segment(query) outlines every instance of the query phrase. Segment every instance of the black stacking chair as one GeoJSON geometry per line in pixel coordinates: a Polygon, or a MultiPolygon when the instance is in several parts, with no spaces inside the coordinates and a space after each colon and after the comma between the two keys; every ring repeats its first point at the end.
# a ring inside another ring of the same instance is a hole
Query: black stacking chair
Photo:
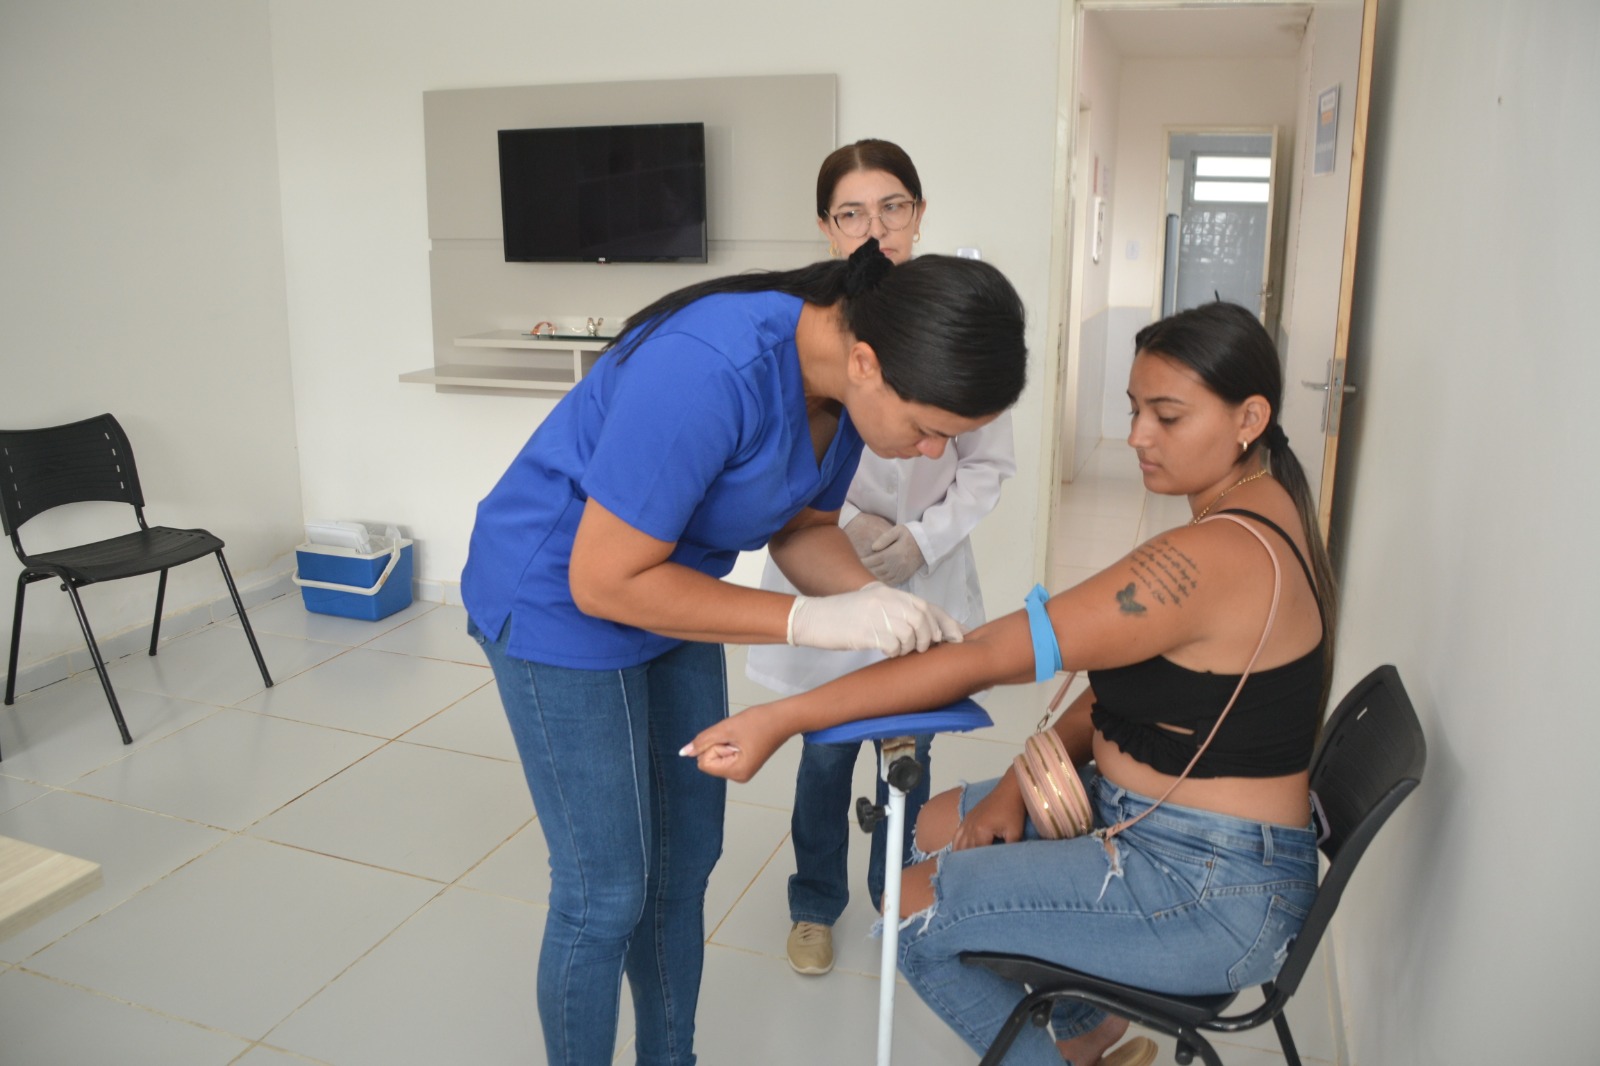
{"type": "Polygon", "coordinates": [[[168,569],[210,555],[215,555],[266,687],[273,684],[222,552],[223,542],[205,530],[147,526],[143,511],[144,500],[129,441],[114,416],[108,414],[66,425],[30,430],[0,431],[0,521],[24,567],[18,577],[4,704],[13,704],[26,585],[38,580],[55,580],[68,593],[124,744],[132,740],[77,590],[86,585],[159,572],[149,654],[156,656],[168,569]],[[131,504],[139,529],[107,540],[30,555],[20,541],[18,529],[32,518],[59,506],[93,500],[131,504]]]}
{"type": "Polygon", "coordinates": [[[1298,987],[1362,854],[1395,809],[1420,784],[1425,762],[1425,743],[1418,721],[1395,668],[1385,664],[1364,678],[1334,710],[1311,768],[1311,788],[1319,800],[1325,837],[1319,846],[1330,863],[1302,929],[1277,977],[1261,986],[1265,1002],[1246,1013],[1223,1015],[1237,995],[1184,996],[1159,993],[1110,981],[1027,957],[986,953],[963,953],[963,962],[985,967],[1029,988],[1001,1030],[979,1066],[998,1066],[1025,1023],[1048,1024],[1052,1002],[1060,998],[1084,1002],[1171,1036],[1177,1040],[1176,1062],[1187,1065],[1198,1054],[1207,1066],[1222,1066],[1222,1060],[1203,1032],[1236,1032],[1273,1022],[1288,1066],[1302,1066],[1283,1010],[1298,987]]]}

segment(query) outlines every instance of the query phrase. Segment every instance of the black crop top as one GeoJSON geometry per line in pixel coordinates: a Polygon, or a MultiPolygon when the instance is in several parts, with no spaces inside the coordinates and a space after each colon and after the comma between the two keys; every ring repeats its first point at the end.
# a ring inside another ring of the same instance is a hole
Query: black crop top
{"type": "MultiPolygon", "coordinates": [[[[1189,670],[1159,656],[1128,666],[1088,672],[1095,698],[1091,718],[1098,731],[1132,758],[1170,776],[1180,775],[1211,730],[1239,682],[1239,676],[1189,670]],[[1176,733],[1160,724],[1189,728],[1193,733],[1176,733]]],[[[1324,674],[1325,633],[1317,646],[1304,656],[1280,666],[1251,673],[1219,732],[1189,775],[1196,778],[1283,776],[1308,769],[1318,729],[1324,674]]],[[[1236,509],[1218,513],[1235,514],[1259,521],[1282,537],[1292,550],[1320,607],[1320,596],[1305,560],[1292,540],[1277,524],[1254,512],[1236,509]]]]}

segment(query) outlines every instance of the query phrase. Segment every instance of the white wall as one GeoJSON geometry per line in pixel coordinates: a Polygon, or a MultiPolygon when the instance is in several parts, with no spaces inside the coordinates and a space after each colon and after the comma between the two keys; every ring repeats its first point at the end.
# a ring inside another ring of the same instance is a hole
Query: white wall
{"type": "Polygon", "coordinates": [[[1117,187],[1117,158],[1120,142],[1122,104],[1123,62],[1099,20],[1091,13],[1084,19],[1079,88],[1080,101],[1089,107],[1092,116],[1088,149],[1092,157],[1089,196],[1099,195],[1106,198],[1108,231],[1104,240],[1104,253],[1098,265],[1085,259],[1083,282],[1083,314],[1087,317],[1102,313],[1110,303],[1112,235],[1119,203],[1113,192],[1117,187]],[[1093,173],[1098,163],[1098,175],[1093,173]]]}
{"type": "Polygon", "coordinates": [[[1285,134],[1292,133],[1297,113],[1296,62],[1291,59],[1128,59],[1122,64],[1116,187],[1119,205],[1112,241],[1118,254],[1110,285],[1109,302],[1115,306],[1157,307],[1167,151],[1165,136],[1168,127],[1247,127],[1280,126],[1285,134]],[[1137,259],[1127,255],[1129,241],[1139,244],[1137,259]]]}
{"type": "MultiPolygon", "coordinates": [[[[861,6],[837,0],[785,7],[716,0],[649,5],[613,0],[576,4],[414,0],[274,0],[271,7],[292,355],[305,507],[308,514],[402,522],[419,541],[418,576],[451,592],[465,557],[474,508],[551,404],[544,398],[436,394],[428,387],[399,384],[397,374],[431,363],[421,93],[439,88],[776,73],[838,73],[840,140],[880,135],[901,143],[917,161],[930,204],[921,249],[946,252],[975,245],[1016,284],[1030,310],[1029,341],[1036,354],[1043,348],[1054,130],[1057,11],[1055,0],[1022,0],[977,8],[963,0],[861,6]]],[[[1033,549],[1007,530],[1031,530],[1040,459],[1041,397],[1031,388],[1015,414],[1020,469],[996,514],[975,537],[992,609],[1016,602],[1032,581],[1033,549]]],[[[771,205],[807,217],[810,203],[771,205]]],[[[671,269],[663,269],[662,292],[678,284],[671,269]]]]}
{"type": "MultiPolygon", "coordinates": [[[[1087,223],[1082,265],[1079,317],[1081,363],[1073,431],[1075,436],[1074,463],[1080,470],[1103,433],[1108,394],[1106,346],[1111,275],[1115,257],[1112,237],[1120,198],[1114,194],[1119,131],[1121,70],[1123,64],[1100,20],[1091,12],[1084,19],[1078,82],[1080,102],[1088,107],[1089,135],[1086,139],[1088,186],[1084,193],[1087,223]],[[1094,262],[1092,254],[1094,198],[1103,198],[1105,211],[1099,263],[1094,262]]],[[[1126,379],[1116,383],[1115,395],[1121,396],[1126,379]]],[[[1113,409],[1119,413],[1124,409],[1120,403],[1113,409]]]]}
{"type": "Polygon", "coordinates": [[[1599,928],[1591,896],[1600,871],[1594,828],[1600,717],[1594,674],[1600,589],[1591,546],[1600,523],[1592,414],[1600,384],[1592,311],[1600,279],[1595,250],[1600,208],[1593,186],[1600,164],[1594,105],[1600,98],[1600,7],[1589,0],[1381,0],[1353,353],[1366,359],[1341,458],[1336,544],[1346,563],[1337,689],[1382,661],[1397,664],[1420,712],[1430,749],[1424,785],[1379,838],[1344,899],[1338,931],[1355,1065],[1593,1062],[1599,928]]]}
{"type": "MultiPolygon", "coordinates": [[[[28,429],[114,412],[132,439],[152,524],[208,527],[226,541],[230,565],[245,588],[283,570],[302,517],[293,420],[266,1],[215,4],[206,0],[0,2],[0,383],[0,427],[28,429]]],[[[22,636],[23,685],[89,666],[68,601],[50,582],[30,586],[22,636]]],[[[96,635],[115,648],[117,632],[148,623],[156,589],[153,576],[89,588],[83,594],[96,635]]],[[[23,527],[24,545],[31,551],[131,530],[131,513],[98,509],[80,518],[41,517],[23,527]]],[[[216,566],[204,561],[172,572],[165,609],[177,614],[227,595],[216,566]]],[[[16,559],[7,547],[0,562],[0,647],[9,642],[16,559]]]]}
{"type": "Polygon", "coordinates": [[[1125,386],[1133,355],[1130,332],[1154,319],[1158,308],[1164,220],[1163,190],[1167,163],[1166,131],[1171,127],[1281,127],[1281,136],[1292,136],[1297,110],[1297,67],[1294,59],[1124,59],[1121,69],[1114,183],[1116,210],[1107,249],[1112,264],[1107,301],[1114,312],[1123,311],[1108,332],[1105,380],[1104,435],[1119,438],[1126,430],[1125,386]]]}

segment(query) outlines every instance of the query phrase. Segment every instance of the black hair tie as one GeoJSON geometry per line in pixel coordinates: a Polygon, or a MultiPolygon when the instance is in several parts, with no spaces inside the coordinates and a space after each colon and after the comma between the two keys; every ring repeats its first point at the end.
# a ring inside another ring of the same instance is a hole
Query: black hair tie
{"type": "Polygon", "coordinates": [[[1273,422],[1264,434],[1265,442],[1269,451],[1276,452],[1287,450],[1289,443],[1288,439],[1280,424],[1273,422]]]}
{"type": "Polygon", "coordinates": [[[850,255],[845,265],[844,290],[847,297],[854,297],[873,289],[894,265],[881,251],[876,238],[869,238],[850,255]]]}

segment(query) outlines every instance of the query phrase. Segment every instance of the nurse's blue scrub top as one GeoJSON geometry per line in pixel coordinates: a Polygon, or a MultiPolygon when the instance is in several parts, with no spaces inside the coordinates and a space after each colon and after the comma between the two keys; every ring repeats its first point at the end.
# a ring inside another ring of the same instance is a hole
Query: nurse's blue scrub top
{"type": "Polygon", "coordinates": [[[567,577],[571,549],[585,502],[591,497],[627,524],[659,540],[676,543],[670,560],[720,579],[731,570],[740,550],[757,550],[806,506],[827,512],[841,508],[863,445],[846,412],[821,464],[815,459],[794,335],[803,301],[786,293],[764,292],[708,296],[678,311],[621,363],[609,353],[552,410],[478,509],[461,586],[466,609],[478,628],[493,639],[510,622],[509,653],[532,662],[585,669],[613,669],[645,663],[681,643],[676,639],[585,615],[573,604],[567,577]]]}

